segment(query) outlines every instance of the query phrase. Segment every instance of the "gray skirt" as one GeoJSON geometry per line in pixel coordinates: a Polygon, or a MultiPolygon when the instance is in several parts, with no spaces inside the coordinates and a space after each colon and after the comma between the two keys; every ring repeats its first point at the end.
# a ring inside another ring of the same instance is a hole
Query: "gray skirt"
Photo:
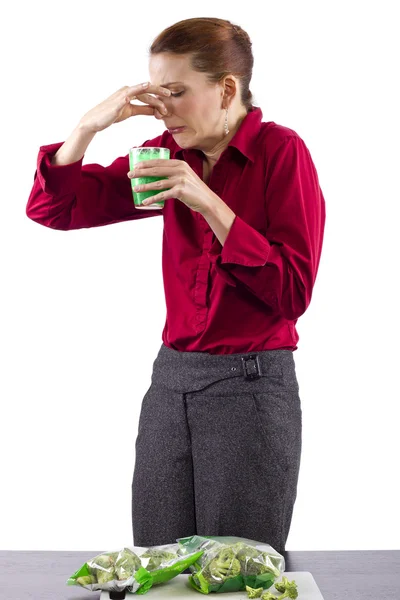
{"type": "Polygon", "coordinates": [[[291,350],[275,350],[244,354],[214,355],[201,352],[179,352],[162,345],[153,366],[151,384],[142,401],[136,444],[136,456],[132,484],[132,521],[134,545],[145,546],[173,543],[179,538],[196,534],[238,536],[267,543],[280,553],[285,552],[297,490],[302,442],[302,413],[293,355],[291,350]]]}

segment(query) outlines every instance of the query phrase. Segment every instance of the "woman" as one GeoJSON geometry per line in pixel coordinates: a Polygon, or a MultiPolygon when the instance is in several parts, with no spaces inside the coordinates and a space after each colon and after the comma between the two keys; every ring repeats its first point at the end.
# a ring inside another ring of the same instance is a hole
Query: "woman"
{"type": "Polygon", "coordinates": [[[152,83],[123,87],[84,115],[66,142],[41,147],[33,187],[27,205],[27,216],[45,226],[65,231],[163,215],[164,223],[163,246],[163,272],[167,314],[160,350],[154,363],[151,385],[143,399],[136,443],[136,460],[132,486],[132,512],[134,544],[141,546],[165,544],[188,535],[235,535],[269,543],[278,551],[284,553],[296,497],[301,451],[302,414],[293,356],[298,340],[296,322],[309,305],[320,259],[325,219],[325,204],[310,153],[297,132],[273,122],[263,122],[261,109],[253,105],[249,85],[252,75],[253,59],[250,39],[242,29],[225,20],[200,18],[181,21],[163,31],[150,47],[149,70],[152,83]],[[115,123],[137,115],[149,115],[163,121],[166,131],[141,145],[170,148],[170,161],[148,161],[132,174],[127,156],[117,158],[110,166],[82,165],[83,156],[94,135],[115,123]],[[133,205],[130,178],[142,175],[161,176],[167,178],[142,188],[155,190],[150,202],[165,199],[165,209],[139,210],[133,205]],[[137,98],[143,105],[130,103],[137,98]]]}

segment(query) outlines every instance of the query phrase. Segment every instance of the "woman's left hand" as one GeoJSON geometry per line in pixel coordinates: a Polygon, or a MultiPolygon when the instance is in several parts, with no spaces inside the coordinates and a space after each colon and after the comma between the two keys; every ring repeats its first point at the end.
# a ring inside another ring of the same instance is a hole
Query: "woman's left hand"
{"type": "Polygon", "coordinates": [[[142,161],[136,165],[135,169],[128,172],[128,178],[134,178],[151,176],[160,177],[168,177],[165,179],[134,187],[134,192],[142,192],[148,190],[156,190],[163,189],[167,190],[150,197],[144,201],[145,206],[161,200],[166,200],[170,198],[177,198],[194,211],[196,212],[203,213],[208,209],[211,203],[216,201],[217,197],[207,185],[202,181],[188,164],[184,160],[170,159],[156,159],[152,160],[142,161]]]}

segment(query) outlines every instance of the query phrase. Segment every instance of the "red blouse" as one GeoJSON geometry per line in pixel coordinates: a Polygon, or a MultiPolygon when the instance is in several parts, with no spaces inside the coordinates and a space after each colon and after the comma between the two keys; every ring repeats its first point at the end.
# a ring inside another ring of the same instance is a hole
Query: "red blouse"
{"type": "MultiPolygon", "coordinates": [[[[137,210],[133,203],[128,155],[118,158],[107,167],[97,164],[82,164],[83,159],[71,164],[62,166],[51,165],[51,158],[64,142],[40,146],[33,186],[26,207],[26,216],[42,225],[60,230],[68,230],[108,225],[124,221],[160,217],[164,218],[162,257],[163,276],[166,305],[166,320],[162,335],[163,344],[175,350],[205,352],[212,354],[245,353],[273,349],[296,349],[299,337],[296,328],[297,319],[304,313],[310,302],[320,260],[325,221],[325,203],[314,164],[305,143],[294,130],[271,122],[262,122],[262,110],[254,106],[244,119],[235,135],[216,162],[207,185],[232,209],[236,216],[223,247],[201,214],[193,211],[177,199],[167,199],[163,210],[137,210]]],[[[185,160],[201,179],[204,154],[198,149],[181,149],[167,130],[159,136],[145,142],[141,146],[161,146],[170,148],[170,159],[185,160]]]]}

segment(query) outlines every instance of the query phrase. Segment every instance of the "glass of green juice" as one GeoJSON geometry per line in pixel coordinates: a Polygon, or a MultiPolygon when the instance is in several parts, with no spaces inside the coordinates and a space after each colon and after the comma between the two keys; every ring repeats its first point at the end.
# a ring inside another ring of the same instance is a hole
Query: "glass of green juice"
{"type": "MultiPolygon", "coordinates": [[[[131,178],[131,183],[134,202],[135,207],[139,209],[162,209],[164,206],[164,201],[158,201],[148,206],[143,205],[143,201],[147,198],[154,196],[170,188],[156,189],[149,190],[142,192],[134,192],[133,188],[138,185],[142,185],[160,180],[167,179],[167,177],[161,177],[147,176],[143,177],[131,178]]],[[[129,162],[130,170],[133,170],[137,164],[143,161],[159,159],[170,159],[170,151],[168,148],[160,147],[134,147],[129,149],[129,162]]]]}

